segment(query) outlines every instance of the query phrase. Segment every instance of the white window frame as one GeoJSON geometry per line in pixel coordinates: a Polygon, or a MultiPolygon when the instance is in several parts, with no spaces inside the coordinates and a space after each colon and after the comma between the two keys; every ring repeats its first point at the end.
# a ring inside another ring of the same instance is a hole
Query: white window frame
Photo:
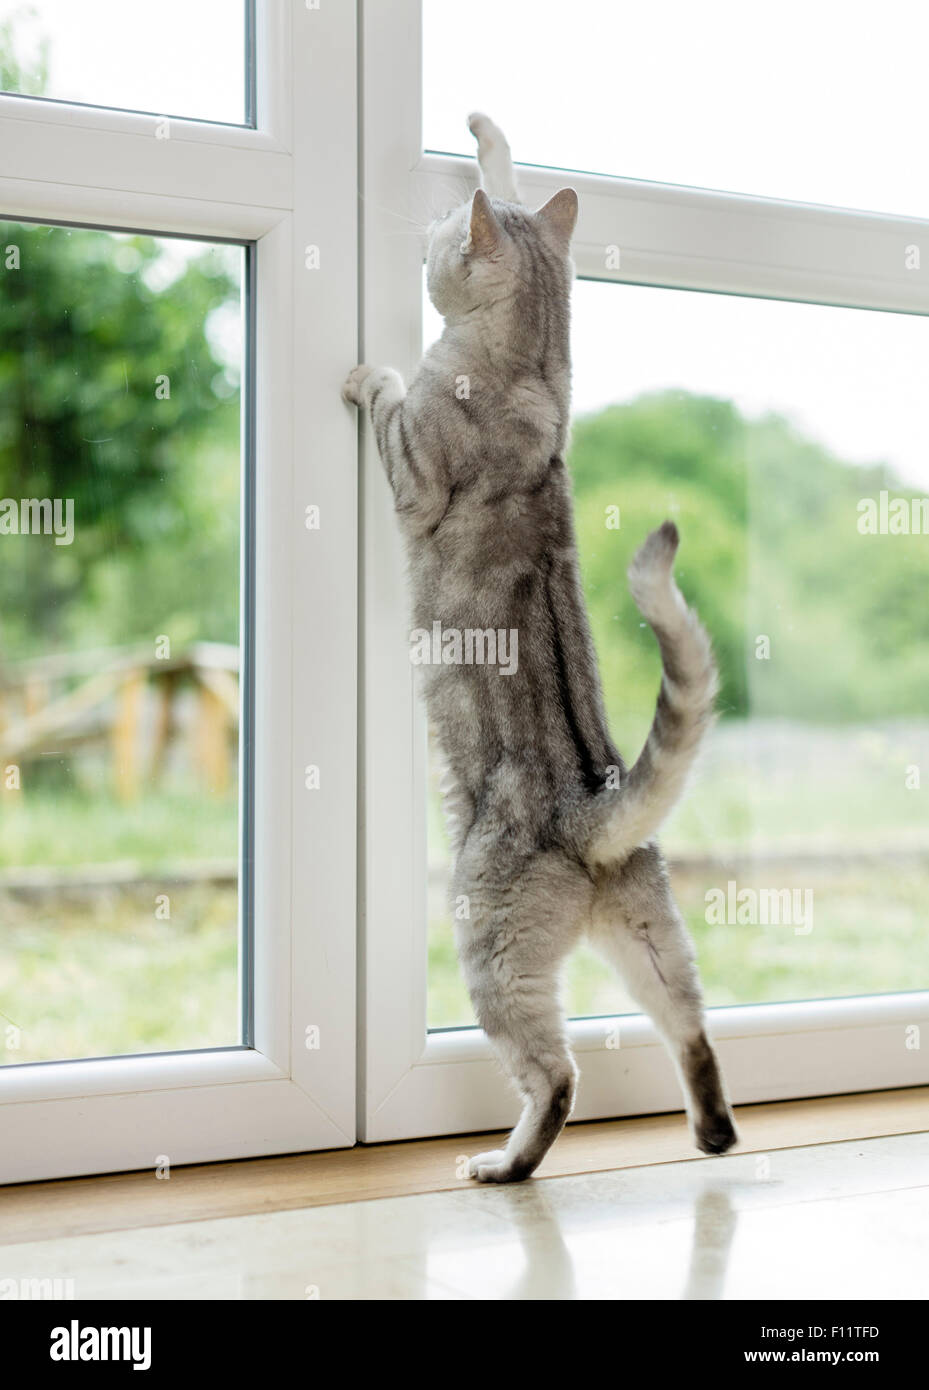
{"type": "Polygon", "coordinates": [[[355,1139],[355,921],[357,614],[357,426],[338,394],[345,373],[357,360],[356,12],[353,3],[308,7],[303,0],[257,0],[257,129],[170,118],[170,139],[155,139],[156,117],[9,95],[0,96],[0,215],[244,240],[255,244],[255,587],[253,1043],[252,1047],[0,1067],[0,1182],[155,1166],[161,1154],[174,1164],[348,1145],[355,1139]],[[321,529],[308,531],[303,518],[309,504],[320,506],[321,529]],[[305,789],[304,768],[319,765],[320,790],[305,789]],[[305,247],[320,247],[320,269],[307,269],[305,247]],[[319,1048],[306,1047],[307,1027],[319,1028],[319,1048]]]}
{"type": "MultiPolygon", "coordinates": [[[[514,1122],[517,1106],[480,1029],[426,1031],[426,940],[425,719],[412,685],[403,556],[389,493],[370,433],[363,430],[363,883],[360,1138],[374,1141],[502,1127],[514,1122]]],[[[519,171],[526,202],[537,207],[567,183],[579,191],[580,213],[573,253],[580,278],[928,314],[929,273],[905,270],[904,247],[929,243],[929,222],[530,166],[519,171]],[[621,246],[621,270],[606,270],[606,247],[621,246]]],[[[363,360],[397,367],[408,380],[421,355],[422,244],[408,232],[447,200],[449,188],[476,184],[474,161],[422,153],[421,0],[381,0],[363,9],[363,360]]],[[[929,1083],[929,1049],[907,1048],[907,1026],[918,1023],[929,1037],[929,990],[889,995],[712,1009],[709,1020],[736,1103],[929,1083]]],[[[574,1020],[570,1030],[581,1068],[576,1120],[681,1108],[678,1082],[652,1024],[643,1016],[574,1020]],[[619,1028],[620,1048],[607,1046],[619,1028]]]]}

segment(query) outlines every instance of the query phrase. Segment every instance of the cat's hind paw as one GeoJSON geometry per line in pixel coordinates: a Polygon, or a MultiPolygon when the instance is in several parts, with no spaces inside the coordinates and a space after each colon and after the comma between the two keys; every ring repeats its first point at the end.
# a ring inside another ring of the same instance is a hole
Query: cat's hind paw
{"type": "Polygon", "coordinates": [[[469,1176],[481,1182],[496,1182],[504,1180],[496,1175],[504,1169],[505,1154],[503,1150],[495,1150],[480,1154],[470,1159],[469,1164],[469,1176]]]}
{"type": "Polygon", "coordinates": [[[485,1184],[499,1184],[523,1181],[530,1176],[534,1165],[516,1158],[508,1158],[505,1152],[498,1150],[481,1154],[470,1160],[469,1169],[470,1176],[485,1184]]]}
{"type": "Polygon", "coordinates": [[[694,1136],[697,1148],[706,1155],[723,1155],[738,1142],[739,1137],[731,1116],[727,1114],[720,1114],[711,1119],[702,1121],[696,1126],[694,1136]]]}

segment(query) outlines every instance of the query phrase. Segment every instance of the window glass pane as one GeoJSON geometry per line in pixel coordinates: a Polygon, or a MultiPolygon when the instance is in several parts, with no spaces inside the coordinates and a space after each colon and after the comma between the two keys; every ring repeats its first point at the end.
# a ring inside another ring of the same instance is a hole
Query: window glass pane
{"type": "Polygon", "coordinates": [[[736,0],[655,0],[646,6],[626,0],[537,0],[530,6],[475,0],[463,9],[440,0],[424,0],[424,141],[428,150],[473,154],[465,117],[471,110],[485,110],[503,127],[518,161],[791,199],[929,217],[929,183],[918,174],[923,164],[925,56],[929,42],[929,9],[919,0],[885,0],[878,10],[856,11],[836,0],[789,0],[763,8],[736,0]]]}
{"type": "Polygon", "coordinates": [[[246,65],[246,15],[252,0],[159,0],[155,6],[132,0],[18,0],[0,0],[0,85],[3,91],[94,105],[235,124],[248,123],[246,65]]]}
{"type": "MultiPolygon", "coordinates": [[[[923,317],[582,281],[576,286],[573,330],[576,415],[570,452],[583,576],[614,738],[628,763],[639,754],[651,719],[661,671],[655,643],[629,598],[624,571],[646,531],[671,515],[682,529],[678,580],[711,632],[722,672],[721,715],[687,797],[661,835],[679,902],[696,940],[708,1002],[717,1005],[845,996],[927,988],[924,905],[929,886],[929,607],[929,428],[924,385],[929,369],[929,322],[923,317]]],[[[448,870],[434,787],[430,821],[430,1024],[445,1027],[474,1018],[457,971],[444,893],[448,870]]],[[[567,1002],[574,1015],[636,1011],[621,985],[593,954],[582,951],[569,966],[567,1002]]]]}
{"type": "Polygon", "coordinates": [[[236,245],[2,221],[0,232],[0,829],[0,1064],[238,1044],[240,1040],[238,771],[241,484],[240,380],[243,361],[244,249],[236,245]]]}

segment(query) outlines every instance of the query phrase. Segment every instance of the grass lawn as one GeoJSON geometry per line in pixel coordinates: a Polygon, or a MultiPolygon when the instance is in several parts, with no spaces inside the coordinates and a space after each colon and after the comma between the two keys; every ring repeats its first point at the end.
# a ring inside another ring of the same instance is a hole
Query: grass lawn
{"type": "Polygon", "coordinates": [[[172,889],[169,921],[155,919],[153,895],[122,889],[94,895],[83,901],[5,905],[4,943],[0,958],[0,1036],[6,1043],[2,1061],[13,1063],[231,1045],[239,1041],[237,965],[237,894],[234,888],[200,885],[172,889]]]}
{"type": "MultiPolygon", "coordinates": [[[[661,838],[669,858],[680,863],[674,874],[675,893],[696,943],[709,1005],[767,1002],[921,989],[929,987],[929,953],[926,949],[926,906],[929,884],[929,724],[892,723],[870,726],[803,726],[781,721],[730,721],[714,729],[688,795],[661,838]],[[788,926],[709,925],[706,920],[706,890],[725,887],[734,876],[739,888],[813,889],[813,931],[799,936],[788,926]],[[909,768],[921,767],[923,788],[907,786],[909,768]],[[835,852],[848,856],[844,863],[833,863],[835,852]],[[700,867],[686,867],[698,855],[700,867]]],[[[429,946],[429,1024],[436,1027],[474,1023],[473,1011],[457,972],[451,925],[444,900],[447,854],[434,778],[428,836],[434,872],[431,880],[429,946]]],[[[566,1003],[572,1016],[633,1012],[637,1008],[613,973],[588,947],[579,948],[566,969],[566,1003]]]]}
{"type": "Polygon", "coordinates": [[[238,850],[237,805],[236,798],[210,799],[200,794],[151,794],[124,805],[108,796],[46,790],[28,794],[7,794],[0,802],[0,870],[40,866],[63,868],[131,860],[147,871],[180,861],[236,859],[238,850]]]}
{"type": "MultiPolygon", "coordinates": [[[[929,953],[926,949],[925,906],[929,892],[929,860],[903,874],[884,864],[860,865],[845,873],[806,873],[806,884],[814,893],[813,931],[798,936],[790,926],[707,925],[704,893],[710,884],[706,875],[675,873],[675,893],[695,940],[708,1005],[715,1006],[925,989],[929,984],[929,953]]],[[[429,1024],[435,1028],[474,1023],[473,1011],[458,973],[450,920],[438,914],[429,925],[429,1024]]],[[[639,1011],[609,967],[586,945],[570,959],[566,973],[566,1003],[572,1017],[639,1011]]],[[[771,887],[771,876],[740,875],[739,887],[771,887]]]]}
{"type": "MultiPolygon", "coordinates": [[[[724,724],[715,732],[691,793],[662,838],[675,866],[674,889],[696,941],[708,1002],[719,1005],[921,989],[929,985],[924,906],[929,897],[929,790],[906,788],[906,770],[920,765],[929,778],[929,725],[820,729],[758,722],[724,724]],[[705,894],[736,875],[739,887],[813,889],[814,926],[807,936],[790,928],[707,924],[705,894]]],[[[157,882],[158,872],[179,864],[236,858],[237,812],[235,801],[155,794],[123,807],[104,797],[46,790],[19,799],[8,794],[0,803],[0,1038],[7,1063],[215,1046],[238,1042],[237,897],[234,885],[207,882],[171,888],[170,921],[157,917],[154,885],[31,894],[3,891],[3,875],[21,869],[132,862],[157,882]]],[[[473,1023],[473,1014],[460,978],[444,898],[443,838],[436,795],[430,798],[429,847],[436,872],[430,875],[429,1022],[433,1028],[473,1023]]],[[[635,1012],[635,1005],[599,957],[583,947],[568,964],[566,999],[572,1016],[635,1012]]]]}
{"type": "Polygon", "coordinates": [[[233,883],[157,884],[158,870],[195,861],[236,860],[238,838],[236,801],[175,794],[152,795],[123,806],[106,797],[41,791],[20,799],[8,795],[2,800],[0,846],[0,1058],[7,1063],[220,1046],[239,1042],[237,889],[233,883]],[[71,869],[116,863],[134,863],[154,881],[140,886],[117,886],[81,891],[68,888],[36,894],[2,890],[2,876],[20,869],[71,869]],[[165,892],[168,906],[155,900],[165,892]]]}

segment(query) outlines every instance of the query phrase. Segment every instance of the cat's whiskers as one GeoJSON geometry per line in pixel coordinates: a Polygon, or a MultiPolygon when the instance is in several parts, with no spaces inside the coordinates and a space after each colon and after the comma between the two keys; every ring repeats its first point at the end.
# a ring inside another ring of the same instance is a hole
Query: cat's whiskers
{"type": "Polygon", "coordinates": [[[368,206],[390,217],[409,224],[411,230],[405,234],[412,235],[426,235],[427,229],[420,221],[401,212],[369,199],[362,194],[362,201],[368,206]]]}

